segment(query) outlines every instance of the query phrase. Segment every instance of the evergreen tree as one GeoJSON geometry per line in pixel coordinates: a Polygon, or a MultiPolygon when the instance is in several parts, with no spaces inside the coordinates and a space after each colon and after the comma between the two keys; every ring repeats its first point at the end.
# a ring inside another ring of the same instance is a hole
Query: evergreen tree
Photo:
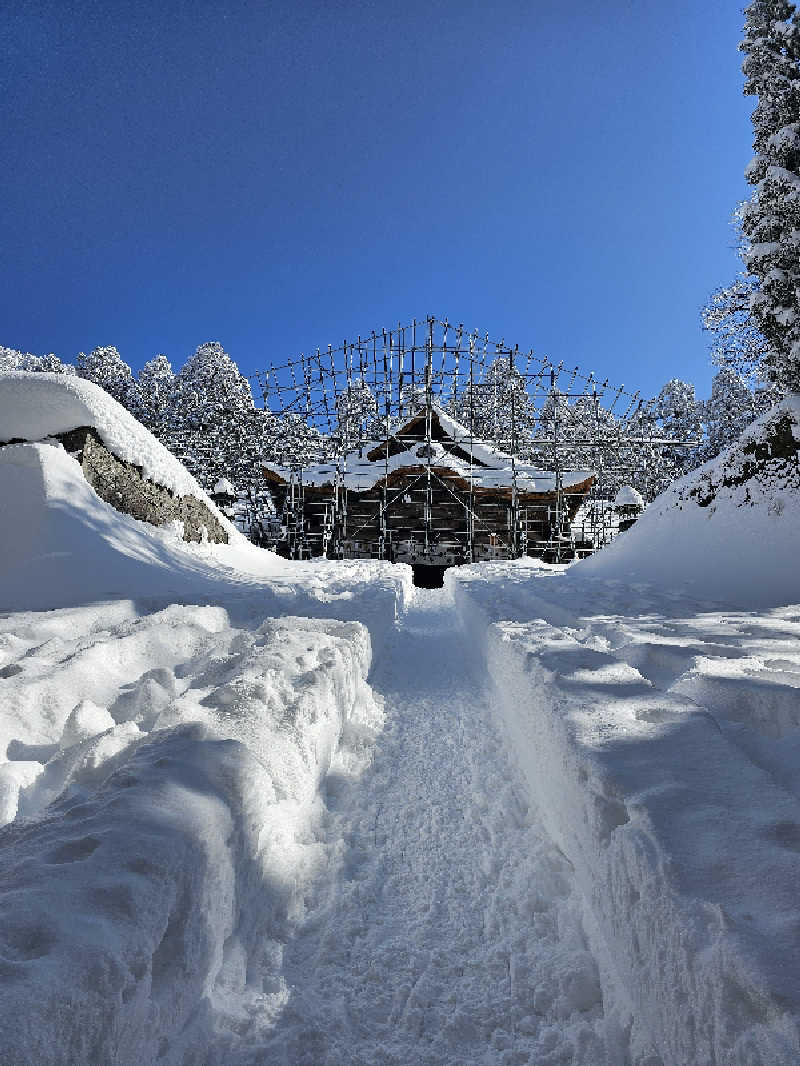
{"type": "Polygon", "coordinates": [[[703,404],[696,401],[693,385],[676,378],[666,383],[651,405],[651,417],[654,423],[655,435],[682,443],[673,446],[661,444],[655,449],[654,470],[649,476],[649,489],[657,494],[662,491],[674,480],[698,465],[702,458],[703,404]]]}
{"type": "Polygon", "coordinates": [[[751,302],[758,290],[758,281],[752,276],[742,272],[731,285],[714,290],[702,313],[703,328],[712,335],[711,352],[712,363],[720,369],[727,368],[735,375],[747,381],[751,388],[764,383],[764,369],[769,361],[769,344],[754,321],[751,309],[751,302]]]}
{"type": "Polygon", "coordinates": [[[527,391],[525,380],[518,370],[510,363],[508,357],[499,355],[487,368],[482,381],[468,385],[448,404],[448,412],[468,429],[471,425],[475,437],[492,443],[503,451],[509,453],[513,450],[520,456],[530,451],[529,439],[536,422],[536,413],[527,391]]]}
{"type": "Polygon", "coordinates": [[[336,406],[338,426],[337,436],[341,447],[346,451],[359,447],[363,442],[372,438],[378,406],[377,401],[368,384],[360,378],[355,378],[336,398],[336,406]]]}
{"type": "Polygon", "coordinates": [[[140,421],[158,436],[166,432],[168,428],[169,415],[173,402],[173,394],[175,387],[175,376],[166,355],[160,354],[144,365],[138,375],[134,395],[133,412],[140,421]]]}
{"type": "Polygon", "coordinates": [[[757,287],[751,297],[751,310],[757,327],[767,341],[766,373],[770,381],[783,391],[800,391],[800,261],[798,237],[800,230],[800,28],[794,5],[786,0],[754,0],[745,10],[745,35],[740,47],[745,56],[742,69],[745,76],[744,94],[758,96],[758,103],[752,115],[755,157],[746,170],[747,181],[755,187],[751,199],[741,208],[742,231],[747,243],[742,254],[747,271],[757,279],[757,287]]]}
{"type": "Polygon", "coordinates": [[[218,342],[208,342],[199,346],[175,378],[171,409],[174,421],[188,428],[217,431],[228,425],[234,417],[254,409],[254,404],[249,384],[239,371],[237,366],[218,342]]]}
{"type": "Polygon", "coordinates": [[[722,367],[712,381],[711,395],[705,406],[705,420],[707,428],[707,438],[704,450],[704,458],[708,459],[716,456],[726,447],[734,442],[740,434],[756,417],[755,396],[748,387],[747,382],[729,367],[722,367]]]}
{"type": "Polygon", "coordinates": [[[115,399],[125,407],[131,407],[133,402],[134,381],[130,366],[123,361],[115,346],[95,347],[88,355],[83,352],[79,353],[76,362],[76,369],[79,376],[93,382],[101,387],[115,399]]]}
{"type": "Polygon", "coordinates": [[[71,365],[62,363],[60,359],[53,354],[39,356],[0,346],[0,372],[21,370],[31,372],[44,372],[74,374],[76,370],[71,365]]]}

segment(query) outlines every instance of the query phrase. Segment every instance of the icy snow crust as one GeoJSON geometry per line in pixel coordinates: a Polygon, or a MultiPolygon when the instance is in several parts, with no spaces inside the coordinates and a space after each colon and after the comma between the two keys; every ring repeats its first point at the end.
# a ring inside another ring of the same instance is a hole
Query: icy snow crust
{"type": "MultiPolygon", "coordinates": [[[[621,536],[607,566],[622,567],[625,550],[643,579],[633,584],[601,570],[601,557],[566,569],[528,561],[453,569],[442,592],[410,589],[410,568],[367,562],[291,564],[243,543],[196,546],[120,514],[98,499],[64,449],[41,441],[0,449],[0,529],[0,823],[0,1047],[13,1065],[262,1066],[266,1062],[323,1066],[509,1066],[795,1066],[800,1059],[800,954],[797,950],[800,870],[800,612],[790,581],[783,600],[762,557],[744,554],[728,577],[726,603],[714,602],[697,566],[692,596],[664,582],[660,558],[647,571],[636,529],[621,536]]],[[[740,485],[741,457],[731,454],[684,486],[664,515],[675,569],[692,507],[726,526],[740,485]]],[[[779,554],[795,530],[789,475],[760,513],[779,554]]]]}

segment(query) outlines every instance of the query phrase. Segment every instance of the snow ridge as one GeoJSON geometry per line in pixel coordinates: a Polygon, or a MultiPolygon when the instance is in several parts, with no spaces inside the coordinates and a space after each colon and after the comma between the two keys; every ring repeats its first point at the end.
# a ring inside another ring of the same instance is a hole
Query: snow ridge
{"type": "Polygon", "coordinates": [[[766,738],[797,731],[786,711],[796,705],[800,662],[796,612],[786,611],[756,630],[751,615],[736,616],[618,583],[585,580],[581,565],[567,572],[496,565],[492,575],[470,567],[451,579],[462,612],[473,615],[475,638],[483,648],[506,733],[548,832],[573,865],[588,941],[599,965],[606,1011],[629,1036],[631,1061],[655,1066],[746,1066],[754,1062],[790,1066],[800,1056],[800,972],[795,953],[796,885],[800,870],[795,834],[800,822],[800,797],[792,752],[766,738]],[[765,670],[764,658],[782,669],[765,670]]]}

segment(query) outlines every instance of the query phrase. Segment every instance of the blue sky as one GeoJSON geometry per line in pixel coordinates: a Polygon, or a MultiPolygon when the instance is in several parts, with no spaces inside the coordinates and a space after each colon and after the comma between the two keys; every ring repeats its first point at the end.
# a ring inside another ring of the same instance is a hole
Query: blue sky
{"type": "Polygon", "coordinates": [[[0,3],[3,172],[0,225],[4,269],[0,297],[0,344],[68,359],[98,344],[115,344],[134,369],[161,350],[179,367],[201,341],[220,340],[245,373],[290,355],[432,313],[652,394],[672,375],[690,380],[707,396],[712,375],[698,311],[711,289],[730,280],[738,269],[729,217],[747,191],[742,174],[751,156],[750,100],[741,96],[739,4],[714,0],[609,0],[598,2],[431,0],[425,2],[129,0],[30,2],[0,3]]]}

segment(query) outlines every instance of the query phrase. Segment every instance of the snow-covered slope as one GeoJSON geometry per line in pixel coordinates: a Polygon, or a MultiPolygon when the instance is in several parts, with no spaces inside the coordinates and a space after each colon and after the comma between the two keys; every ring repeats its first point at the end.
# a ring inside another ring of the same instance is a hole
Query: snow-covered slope
{"type": "Polygon", "coordinates": [[[101,500],[87,482],[77,461],[54,443],[8,445],[0,449],[0,497],[5,502],[0,512],[0,541],[6,562],[0,575],[0,609],[46,609],[120,596],[180,596],[180,586],[213,576],[215,566],[238,566],[262,577],[286,573],[286,565],[271,553],[258,550],[237,534],[230,545],[189,547],[177,531],[153,527],[122,514],[101,500]]]}
{"type": "MultiPolygon", "coordinates": [[[[584,902],[584,922],[603,982],[605,1008],[628,1033],[631,1061],[676,1066],[748,1066],[752,1063],[792,1066],[800,1060],[799,882],[800,756],[800,606],[737,610],[666,588],[599,577],[583,568],[511,563],[452,570],[447,580],[495,687],[495,708],[548,832],[570,861],[584,902]]],[[[730,598],[744,598],[757,566],[755,560],[740,589],[731,576],[730,598]]]]}
{"type": "Polygon", "coordinates": [[[0,442],[12,440],[39,441],[82,427],[93,427],[110,451],[120,459],[140,467],[145,477],[179,495],[190,494],[206,503],[221,521],[225,521],[198,483],[171,453],[123,407],[98,385],[73,375],[42,373],[11,372],[0,375],[0,442]]]}
{"type": "Polygon", "coordinates": [[[800,566],[798,562],[798,531],[800,523],[800,396],[791,396],[746,430],[737,443],[712,461],[681,479],[650,505],[636,525],[595,556],[581,562],[576,569],[585,575],[641,582],[743,606],[768,606],[800,601],[800,566]]]}
{"type": "MultiPolygon", "coordinates": [[[[281,1011],[288,995],[280,964],[287,931],[302,909],[304,886],[319,855],[313,832],[323,813],[318,786],[329,771],[347,775],[361,767],[382,713],[363,681],[370,659],[369,638],[360,624],[288,618],[245,629],[233,627],[221,608],[173,607],[141,619],[122,619],[107,611],[49,619],[50,638],[31,647],[16,673],[2,675],[7,760],[0,770],[0,790],[6,820],[19,812],[20,819],[0,832],[0,1056],[10,1066],[73,1066],[200,1062],[215,1025],[243,1026],[252,1011],[263,1019],[281,1011]],[[78,637],[74,623],[93,623],[93,632],[78,637]],[[57,645],[68,660],[59,670],[52,656],[57,645]],[[186,1044],[195,1045],[197,1058],[184,1058],[186,1044]]],[[[36,615],[0,624],[0,643],[6,647],[37,630],[36,615]]]]}
{"type": "Polygon", "coordinates": [[[411,568],[370,561],[291,563],[253,545],[238,534],[227,544],[186,544],[176,530],[152,526],[121,514],[98,497],[83,477],[79,464],[56,444],[18,444],[0,448],[0,498],[7,502],[0,510],[0,543],[4,556],[0,572],[0,611],[49,610],[130,598],[145,612],[170,603],[223,603],[234,616],[259,619],[276,612],[363,620],[377,645],[381,645],[394,620],[396,606],[410,594],[411,568]]]}

